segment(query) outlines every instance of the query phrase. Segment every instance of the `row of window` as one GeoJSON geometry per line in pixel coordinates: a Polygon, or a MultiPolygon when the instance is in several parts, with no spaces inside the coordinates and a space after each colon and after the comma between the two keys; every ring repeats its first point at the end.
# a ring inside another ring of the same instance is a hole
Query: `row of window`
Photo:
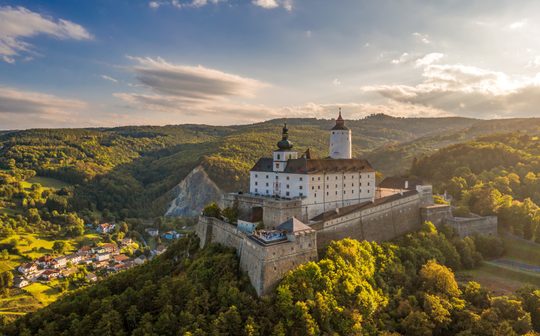
{"type": "MultiPolygon", "coordinates": [[[[317,193],[314,193],[314,197],[316,198],[317,197],[317,193]]],[[[329,196],[329,192],[327,190],[326,195],[327,196],[329,196]]],[[[335,191],[335,195],[338,195],[338,191],[335,191]]],[[[370,193],[371,190],[370,191],[368,188],[367,193],[370,193]]],[[[343,194],[346,194],[346,190],[345,191],[344,189],[343,194]]],[[[354,190],[352,190],[351,193],[354,194],[354,190]]],[[[362,192],[360,189],[360,193],[362,192]]]]}
{"type": "MultiPolygon", "coordinates": [[[[256,188],[255,187],[254,191],[257,195],[258,193],[258,188],[256,188]]],[[[303,197],[304,195],[301,191],[299,194],[299,197],[303,197]]],[[[269,190],[267,190],[269,189],[265,190],[265,194],[268,195],[269,195],[269,190]]],[[[290,192],[288,191],[286,191],[286,196],[290,196],[290,192]]]]}
{"type": "MultiPolygon", "coordinates": [[[[355,175],[351,175],[351,179],[355,179],[355,175]]],[[[290,176],[286,176],[286,180],[290,180],[290,176]]],[[[339,176],[335,176],[335,180],[339,180],[339,176]]],[[[299,181],[303,181],[303,177],[299,177],[299,181]]],[[[321,179],[320,175],[317,179],[319,182],[321,179]]],[[[277,174],[274,178],[279,179],[279,177],[277,174]]],[[[345,180],[346,179],[346,175],[343,175],[343,179],[345,180]]],[[[276,162],[276,167],[279,168],[279,164],[277,163],[276,162]]],[[[269,179],[269,175],[266,175],[265,178],[268,179],[269,179]]],[[[258,174],[255,174],[255,178],[258,178],[258,174]]],[[[326,180],[329,180],[329,176],[326,176],[326,180]]],[[[312,181],[315,181],[315,177],[312,177],[312,181]]],[[[369,178],[372,176],[368,175],[367,178],[369,178]]]]}
{"type": "MultiPolygon", "coordinates": [[[[320,191],[321,187],[319,184],[317,187],[318,191],[319,189],[320,191]]],[[[327,190],[328,189],[330,188],[329,185],[326,185],[327,190]]],[[[367,182],[367,186],[370,186],[370,182],[367,182]]],[[[338,184],[335,184],[335,188],[338,188],[338,184]]],[[[343,186],[345,189],[347,185],[345,184],[343,184],[343,186]]],[[[312,190],[315,190],[315,186],[312,186],[312,190]]],[[[354,183],[353,184],[352,182],[351,187],[354,187],[354,183]]],[[[359,186],[362,186],[362,184],[360,181],[359,186]]],[[[254,183],[257,184],[257,182],[254,183]]],[[[301,187],[300,188],[301,190],[301,187]]]]}

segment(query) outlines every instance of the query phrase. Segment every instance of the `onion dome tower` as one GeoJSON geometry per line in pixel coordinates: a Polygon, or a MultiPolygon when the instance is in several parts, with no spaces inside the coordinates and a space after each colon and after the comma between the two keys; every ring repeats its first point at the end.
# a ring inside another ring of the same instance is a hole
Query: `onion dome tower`
{"type": "Polygon", "coordinates": [[[330,139],[329,154],[330,158],[337,159],[352,159],[352,141],[351,130],[345,126],[345,122],[341,114],[341,108],[339,108],[339,115],[336,120],[336,124],[331,130],[330,139]]]}
{"type": "Polygon", "coordinates": [[[273,156],[273,172],[283,172],[289,159],[297,159],[297,152],[292,150],[293,144],[288,138],[288,130],[287,125],[285,122],[282,132],[282,139],[277,143],[278,149],[274,151],[273,156]]]}

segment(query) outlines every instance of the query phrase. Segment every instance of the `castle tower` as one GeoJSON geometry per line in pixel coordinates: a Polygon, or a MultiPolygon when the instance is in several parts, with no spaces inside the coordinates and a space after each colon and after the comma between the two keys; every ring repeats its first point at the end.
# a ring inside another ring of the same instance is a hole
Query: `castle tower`
{"type": "Polygon", "coordinates": [[[289,159],[297,159],[297,152],[292,150],[293,146],[292,142],[288,140],[288,128],[285,122],[282,132],[282,140],[277,143],[278,149],[274,151],[273,156],[273,172],[283,172],[289,159]]]}
{"type": "Polygon", "coordinates": [[[352,142],[351,131],[345,126],[344,121],[341,115],[341,108],[339,108],[339,116],[337,117],[335,126],[331,129],[329,153],[330,158],[337,159],[352,159],[352,142]]]}

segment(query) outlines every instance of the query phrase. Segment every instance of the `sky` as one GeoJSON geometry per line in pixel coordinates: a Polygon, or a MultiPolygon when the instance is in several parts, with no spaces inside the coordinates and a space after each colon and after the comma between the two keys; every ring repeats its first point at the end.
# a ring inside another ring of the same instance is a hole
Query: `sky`
{"type": "Polygon", "coordinates": [[[0,129],[18,129],[48,127],[79,127],[182,124],[187,123],[222,125],[243,124],[284,117],[334,118],[340,106],[346,119],[360,119],[375,112],[404,117],[460,116],[478,118],[540,117],[540,1],[474,0],[403,1],[389,0],[178,0],[0,1],[0,129]]]}

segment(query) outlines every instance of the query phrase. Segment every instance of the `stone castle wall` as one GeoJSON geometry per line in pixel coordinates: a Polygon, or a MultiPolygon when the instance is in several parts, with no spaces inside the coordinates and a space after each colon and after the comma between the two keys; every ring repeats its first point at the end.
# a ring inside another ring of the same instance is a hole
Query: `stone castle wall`
{"type": "Polygon", "coordinates": [[[492,216],[482,217],[479,216],[470,218],[456,217],[450,218],[446,220],[446,224],[447,224],[454,228],[461,238],[475,234],[490,235],[497,235],[498,220],[496,216],[492,216]]]}
{"type": "Polygon", "coordinates": [[[437,227],[439,227],[447,222],[448,219],[452,217],[451,207],[448,205],[437,204],[435,205],[426,206],[421,208],[421,214],[422,222],[426,221],[430,221],[437,227]]]}
{"type": "Polygon", "coordinates": [[[352,238],[360,240],[377,241],[385,241],[393,239],[408,232],[416,230],[420,228],[421,220],[420,214],[421,200],[420,195],[416,194],[411,196],[402,198],[397,200],[362,210],[331,220],[314,224],[310,226],[317,231],[317,241],[319,249],[324,248],[330,241],[346,238],[352,238]]]}
{"type": "Polygon", "coordinates": [[[197,225],[196,232],[200,239],[201,248],[210,243],[216,243],[236,249],[242,271],[246,272],[258,295],[265,295],[271,292],[287,272],[306,262],[317,260],[317,235],[315,231],[306,234],[301,233],[294,236],[289,236],[288,240],[264,246],[249,236],[240,231],[233,225],[224,222],[218,219],[201,216],[197,225]]]}

